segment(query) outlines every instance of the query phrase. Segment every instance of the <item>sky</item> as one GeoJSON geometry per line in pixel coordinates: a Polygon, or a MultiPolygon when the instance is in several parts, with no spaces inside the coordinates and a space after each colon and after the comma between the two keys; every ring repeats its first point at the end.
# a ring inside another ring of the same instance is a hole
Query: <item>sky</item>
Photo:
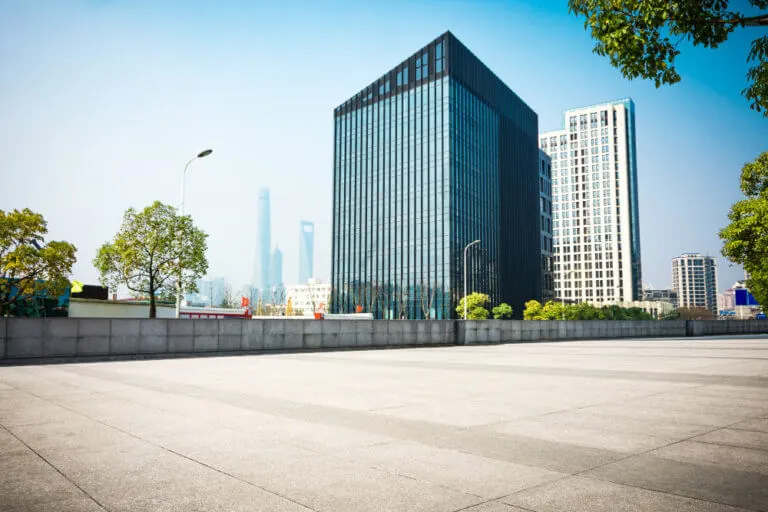
{"type": "Polygon", "coordinates": [[[176,205],[180,202],[182,169],[189,158],[209,147],[215,153],[192,164],[187,177],[185,210],[208,235],[209,276],[224,276],[235,290],[251,281],[256,242],[256,208],[259,187],[271,189],[272,242],[284,252],[284,280],[288,285],[298,280],[299,224],[302,219],[315,222],[315,275],[322,280],[330,277],[333,109],[446,30],[450,30],[538,113],[540,132],[562,128],[562,110],[627,97],[636,103],[640,216],[643,281],[656,287],[671,287],[671,258],[688,251],[717,256],[721,291],[744,274],[721,257],[717,231],[727,223],[728,206],[741,198],[738,185],[741,166],[768,149],[768,119],[751,110],[740,92],[744,87],[750,41],[766,32],[761,28],[743,29],[714,51],[682,45],[677,67],[683,82],[658,89],[649,81],[627,81],[606,59],[592,54],[593,41],[564,1],[296,1],[265,2],[225,0],[0,0],[0,209],[29,208],[46,216],[50,238],[74,242],[79,252],[73,278],[95,284],[99,275],[91,263],[99,246],[115,236],[126,208],[142,208],[157,200],[176,205]]]}

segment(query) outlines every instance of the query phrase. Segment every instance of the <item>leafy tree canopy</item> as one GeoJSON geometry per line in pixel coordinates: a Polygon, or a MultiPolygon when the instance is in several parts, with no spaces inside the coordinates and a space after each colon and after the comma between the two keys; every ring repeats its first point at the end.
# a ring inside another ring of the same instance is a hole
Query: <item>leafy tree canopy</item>
{"type": "Polygon", "coordinates": [[[486,294],[475,292],[468,295],[460,300],[456,310],[460,318],[464,318],[464,303],[467,302],[467,320],[483,320],[488,318],[489,312],[483,307],[490,301],[490,297],[486,294]]]}
{"type": "Polygon", "coordinates": [[[156,202],[140,211],[131,208],[126,211],[121,228],[113,240],[102,245],[93,261],[94,265],[100,272],[102,284],[112,286],[125,285],[129,290],[148,295],[150,302],[150,318],[156,318],[155,301],[159,291],[174,287],[180,281],[185,290],[196,291],[196,282],[207,272],[208,264],[205,256],[207,235],[193,224],[191,217],[178,215],[175,208],[156,202]]]}
{"type": "Polygon", "coordinates": [[[66,292],[70,285],[69,280],[76,257],[76,248],[72,244],[62,241],[45,242],[44,237],[47,233],[47,224],[42,215],[35,213],[28,209],[8,211],[0,210],[0,316],[4,316],[12,304],[26,296],[36,295],[41,296],[56,297],[66,292]]]}
{"type": "Polygon", "coordinates": [[[624,308],[617,305],[605,306],[600,308],[588,303],[583,303],[563,305],[559,302],[549,301],[543,306],[536,300],[526,302],[526,308],[523,314],[524,320],[641,320],[651,320],[651,316],[639,308],[624,308]]]}
{"type": "MultiPolygon", "coordinates": [[[[596,54],[609,57],[611,63],[628,79],[641,78],[653,80],[656,86],[678,83],[681,79],[675,65],[675,58],[680,54],[679,45],[686,40],[696,47],[716,48],[738,29],[745,27],[768,27],[768,13],[747,13],[731,8],[730,0],[569,0],[570,13],[586,17],[585,26],[597,42],[593,50],[596,54]]],[[[741,92],[751,104],[751,108],[768,117],[768,36],[763,35],[753,41],[746,61],[752,63],[747,73],[747,87],[741,92]]],[[[768,0],[747,0],[754,9],[768,10],[768,0]]],[[[743,2],[733,2],[743,8],[748,6],[743,2]]]]}
{"type": "Polygon", "coordinates": [[[525,303],[525,308],[523,314],[523,320],[545,320],[542,316],[543,312],[543,308],[540,302],[536,300],[532,300],[525,303]]]}
{"type": "Polygon", "coordinates": [[[493,308],[492,312],[494,319],[508,319],[512,318],[513,312],[513,308],[506,303],[501,303],[501,304],[493,308]]]}
{"type": "Polygon", "coordinates": [[[732,206],[728,216],[730,224],[721,230],[719,235],[723,242],[722,254],[729,260],[741,264],[749,274],[747,285],[755,298],[762,305],[768,304],[768,152],[764,152],[752,162],[748,163],[743,167],[741,175],[741,189],[745,198],[732,206]]]}

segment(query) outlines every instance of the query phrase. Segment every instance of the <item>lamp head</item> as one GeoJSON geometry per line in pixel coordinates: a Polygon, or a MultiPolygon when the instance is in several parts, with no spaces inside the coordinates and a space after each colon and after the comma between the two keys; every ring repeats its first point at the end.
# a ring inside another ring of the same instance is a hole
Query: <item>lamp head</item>
{"type": "Polygon", "coordinates": [[[213,151],[212,149],[207,149],[205,150],[200,152],[197,156],[197,158],[202,158],[210,155],[213,151]]]}

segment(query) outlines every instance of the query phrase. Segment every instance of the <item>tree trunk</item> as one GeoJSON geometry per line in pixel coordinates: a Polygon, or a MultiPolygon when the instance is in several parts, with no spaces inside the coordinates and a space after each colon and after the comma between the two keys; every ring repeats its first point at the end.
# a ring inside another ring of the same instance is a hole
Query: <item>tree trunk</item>
{"type": "Polygon", "coordinates": [[[150,300],[149,319],[156,319],[156,303],[155,296],[154,281],[152,276],[150,274],[149,291],[150,296],[150,300]]]}

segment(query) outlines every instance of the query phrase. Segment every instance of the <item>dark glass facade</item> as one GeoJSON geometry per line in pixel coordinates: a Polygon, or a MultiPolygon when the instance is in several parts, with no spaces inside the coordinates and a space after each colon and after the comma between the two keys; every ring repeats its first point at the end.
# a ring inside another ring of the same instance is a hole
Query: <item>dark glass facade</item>
{"type": "Polygon", "coordinates": [[[493,306],[507,301],[520,316],[525,301],[541,296],[537,115],[448,31],[334,110],[334,175],[331,309],[335,312],[353,312],[358,305],[378,318],[452,318],[463,291],[463,247],[474,240],[482,240],[468,251],[468,291],[488,293],[493,306]]]}

